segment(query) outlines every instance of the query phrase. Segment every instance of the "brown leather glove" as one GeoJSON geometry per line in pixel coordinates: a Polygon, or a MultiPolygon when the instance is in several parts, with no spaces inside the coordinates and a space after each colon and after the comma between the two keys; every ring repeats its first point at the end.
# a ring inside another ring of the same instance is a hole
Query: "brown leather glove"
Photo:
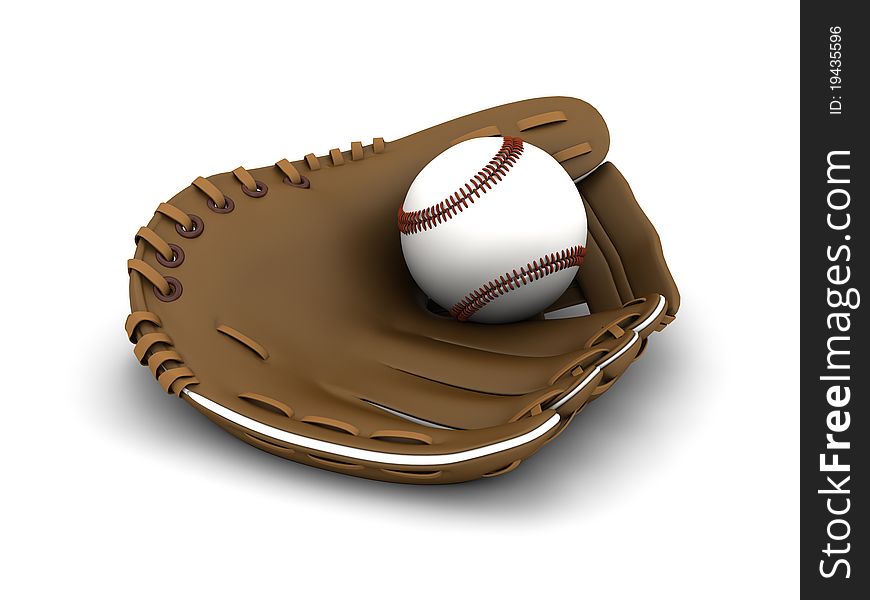
{"type": "Polygon", "coordinates": [[[258,448],[306,464],[368,478],[414,483],[447,483],[506,473],[559,433],[587,402],[604,392],[643,350],[647,336],[673,320],[680,298],[664,260],[658,237],[617,168],[603,161],[610,141],[606,125],[596,110],[578,99],[555,97],[522,101],[469,115],[396,141],[351,144],[351,149],[248,171],[243,169],[198,180],[164,204],[138,233],[135,258],[128,262],[132,313],[125,324],[137,358],[151,370],[165,390],[178,395],[223,428],[258,448]],[[550,310],[586,302],[590,314],[573,318],[533,320],[497,326],[458,321],[427,301],[411,279],[402,258],[396,213],[414,177],[430,160],[459,140],[488,135],[516,135],[551,153],[576,181],[586,205],[589,231],[585,261],[574,284],[550,310]]]}

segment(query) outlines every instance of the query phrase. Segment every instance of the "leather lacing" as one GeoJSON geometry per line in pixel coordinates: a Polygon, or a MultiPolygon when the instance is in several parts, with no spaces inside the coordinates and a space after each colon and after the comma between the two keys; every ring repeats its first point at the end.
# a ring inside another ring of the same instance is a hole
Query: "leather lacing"
{"type": "MultiPolygon", "coordinates": [[[[166,392],[177,394],[187,385],[198,382],[174,348],[171,338],[160,330],[162,326],[158,315],[148,311],[135,311],[128,318],[126,328],[130,341],[136,344],[133,351],[142,364],[147,364],[166,392]],[[149,331],[142,331],[140,325],[147,325],[149,331]]],[[[127,262],[128,272],[136,274],[150,283],[157,298],[164,302],[174,302],[183,295],[183,284],[178,278],[163,274],[143,259],[133,258],[127,262]]],[[[135,243],[143,242],[154,251],[156,261],[160,266],[171,269],[179,267],[186,258],[182,244],[168,241],[153,229],[144,225],[136,232],[135,243]]],[[[180,241],[197,238],[205,232],[206,222],[200,215],[189,213],[170,203],[164,202],[158,205],[155,214],[173,223],[180,241]]],[[[218,214],[230,214],[236,207],[236,201],[207,178],[197,177],[191,185],[203,194],[207,209],[218,214]]],[[[268,186],[245,169],[240,167],[231,172],[239,183],[242,194],[252,198],[262,198],[269,192],[268,186]]],[[[282,159],[274,165],[283,174],[283,184],[302,189],[310,189],[311,181],[286,159],[282,159]]],[[[351,161],[362,160],[366,155],[361,142],[352,142],[351,147],[351,161]]],[[[376,155],[385,151],[384,138],[374,138],[371,150],[376,155]]],[[[320,168],[318,159],[312,154],[305,157],[306,163],[312,172],[320,168]]],[[[341,153],[336,150],[331,153],[334,165],[343,164],[341,153]]],[[[269,355],[255,346],[254,350],[265,360],[269,355]]]]}
{"type": "MultiPolygon", "coordinates": [[[[128,317],[126,328],[130,340],[135,343],[134,353],[141,364],[146,364],[166,392],[179,395],[184,388],[199,382],[192,371],[185,365],[182,357],[175,349],[171,338],[162,331],[143,332],[139,326],[147,324],[151,330],[163,327],[158,315],[148,311],[135,311],[128,317]]],[[[178,278],[162,274],[142,259],[128,259],[128,271],[136,273],[152,284],[157,299],[166,302],[174,302],[182,296],[183,287],[178,278]]],[[[135,243],[144,242],[154,250],[156,261],[165,268],[176,268],[184,262],[185,254],[181,245],[167,241],[151,228],[141,226],[135,237],[135,243]]],[[[205,222],[199,215],[187,213],[174,205],[163,202],[154,213],[174,223],[177,234],[184,239],[192,239],[201,236],[205,229],[205,222]]],[[[236,202],[210,181],[198,176],[191,184],[206,196],[206,206],[217,214],[228,214],[234,210],[236,202]]],[[[261,182],[257,181],[242,167],[232,172],[240,182],[242,191],[251,197],[262,197],[269,189],[261,182]]]]}
{"type": "MultiPolygon", "coordinates": [[[[128,270],[139,274],[153,285],[156,297],[164,301],[176,301],[182,294],[182,285],[178,279],[162,275],[144,261],[132,258],[128,263],[128,270]]],[[[167,241],[149,227],[141,227],[134,238],[136,243],[143,241],[155,251],[157,262],[167,268],[176,268],[184,261],[185,255],[182,246],[167,241]]],[[[164,202],[159,205],[154,213],[173,222],[178,235],[187,240],[201,236],[205,229],[205,222],[199,215],[185,212],[172,204],[164,202]]],[[[191,184],[206,196],[206,207],[218,214],[228,214],[234,210],[235,202],[232,197],[222,191],[211,181],[203,177],[197,177],[191,184]]],[[[242,167],[231,171],[239,183],[242,193],[253,198],[260,198],[268,194],[268,186],[242,167]]],[[[283,175],[283,183],[303,189],[310,189],[310,180],[305,176],[287,159],[281,159],[275,165],[283,175]]],[[[356,162],[366,157],[362,143],[357,141],[351,143],[351,159],[356,162]]],[[[371,149],[374,154],[381,154],[385,148],[384,138],[374,138],[371,149]]],[[[337,148],[329,152],[335,166],[344,164],[343,155],[337,148]]],[[[304,158],[311,171],[320,168],[319,161],[312,153],[304,158]]]]}
{"type": "Polygon", "coordinates": [[[161,331],[162,323],[158,315],[148,311],[135,311],[128,318],[125,325],[129,340],[135,343],[134,354],[142,365],[147,365],[165,392],[178,395],[186,387],[200,382],[190,369],[184,365],[183,357],[175,350],[172,340],[165,332],[161,331]]]}

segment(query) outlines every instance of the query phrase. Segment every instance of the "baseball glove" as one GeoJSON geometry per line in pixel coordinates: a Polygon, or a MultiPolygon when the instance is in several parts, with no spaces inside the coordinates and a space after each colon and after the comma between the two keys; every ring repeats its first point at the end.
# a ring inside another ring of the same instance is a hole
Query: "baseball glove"
{"type": "Polygon", "coordinates": [[[580,409],[607,390],[645,348],[647,336],[673,320],[680,297],[666,265],[656,231],[637,204],[626,181],[611,163],[603,163],[610,137],[601,115],[590,105],[574,98],[552,97],[516,102],[463,117],[395,141],[352,142],[348,151],[333,149],[325,156],[306,155],[303,160],[199,178],[167,202],[159,204],[151,221],[137,232],[135,257],[129,261],[131,312],[125,326],[137,359],[149,368],[165,391],[178,395],[228,432],[265,451],[308,465],[368,478],[407,483],[450,483],[507,473],[562,431],[580,409]],[[585,259],[574,282],[559,301],[536,319],[499,326],[458,321],[423,296],[405,269],[397,226],[397,210],[417,173],[434,157],[460,140],[495,135],[519,137],[549,152],[575,180],[586,206],[589,230],[585,259]],[[583,312],[587,315],[554,319],[553,310],[583,312]]]}

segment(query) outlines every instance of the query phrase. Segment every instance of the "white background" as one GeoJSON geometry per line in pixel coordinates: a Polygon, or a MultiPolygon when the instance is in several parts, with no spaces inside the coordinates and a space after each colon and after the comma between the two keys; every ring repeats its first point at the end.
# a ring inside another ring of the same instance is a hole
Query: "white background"
{"type": "Polygon", "coordinates": [[[0,595],[5,598],[352,597],[416,597],[783,598],[797,595],[799,366],[798,9],[794,2],[733,2],[715,9],[696,2],[593,3],[341,3],[315,2],[166,4],[14,3],[3,8],[2,93],[2,378],[3,382],[0,595]],[[128,310],[126,260],[133,252],[133,235],[155,208],[199,175],[270,164],[377,136],[393,139],[481,108],[541,95],[572,95],[589,101],[603,113],[613,135],[610,157],[623,172],[658,230],[684,302],[676,323],[652,339],[646,356],[559,438],[509,476],[448,487],[399,486],[346,477],[286,462],[235,440],[160,388],[134,358],[122,328],[128,310]]]}

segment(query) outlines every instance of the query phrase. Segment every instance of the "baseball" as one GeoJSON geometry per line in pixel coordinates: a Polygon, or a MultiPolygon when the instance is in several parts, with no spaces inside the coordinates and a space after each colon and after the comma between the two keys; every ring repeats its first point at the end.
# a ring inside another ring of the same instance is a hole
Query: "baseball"
{"type": "Polygon", "coordinates": [[[565,291],[577,273],[585,253],[587,226],[585,208],[573,180],[557,161],[545,151],[517,137],[485,137],[464,141],[444,151],[424,167],[414,180],[398,213],[398,225],[404,257],[413,279],[428,296],[458,319],[486,323],[503,323],[527,319],[548,307],[565,291]]]}

